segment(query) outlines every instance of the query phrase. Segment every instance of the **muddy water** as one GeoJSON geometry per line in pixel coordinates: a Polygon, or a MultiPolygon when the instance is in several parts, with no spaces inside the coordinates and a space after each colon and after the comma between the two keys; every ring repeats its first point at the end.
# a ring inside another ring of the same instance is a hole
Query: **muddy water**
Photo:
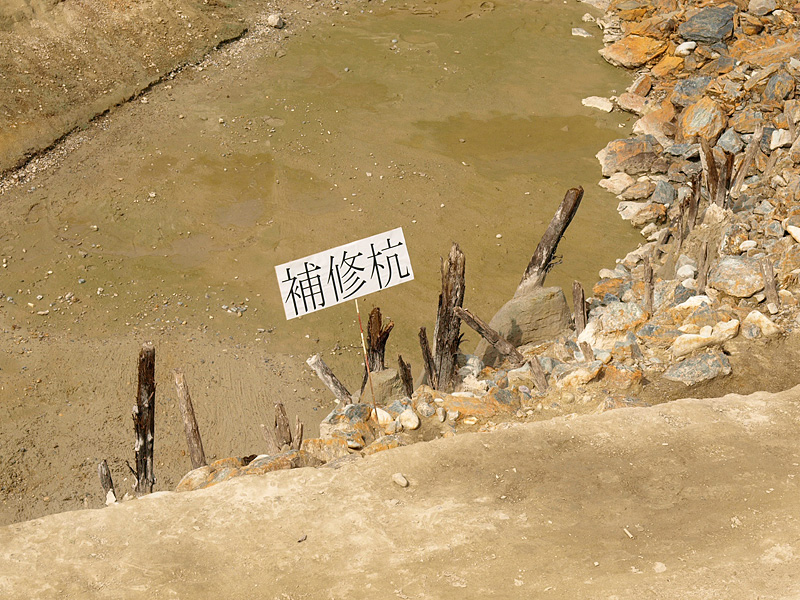
{"type": "Polygon", "coordinates": [[[174,330],[190,338],[197,329],[219,334],[220,339],[302,359],[319,350],[353,389],[358,381],[357,334],[353,304],[342,305],[286,323],[272,267],[277,264],[389,229],[403,226],[417,280],[363,299],[364,310],[377,305],[397,324],[388,344],[392,362],[399,351],[418,366],[417,330],[434,324],[439,281],[439,259],[456,240],[467,254],[467,307],[488,319],[511,295],[553,211],[569,186],[584,185],[584,202],[559,250],[564,261],[552,271],[547,283],[569,288],[574,278],[588,284],[639,238],[616,216],[614,199],[595,185],[601,175],[593,153],[622,134],[623,116],[602,114],[580,106],[583,96],[620,93],[630,78],[599,59],[600,40],[571,37],[586,7],[574,3],[453,1],[420,11],[381,4],[362,14],[334,14],[287,40],[285,54],[264,55],[232,46],[198,69],[189,70],[147,94],[147,100],[119,109],[55,172],[6,195],[19,218],[6,226],[3,253],[12,258],[4,275],[3,292],[20,291],[6,314],[40,328],[94,336],[174,330]],[[55,300],[69,291],[81,297],[79,306],[55,300]],[[247,305],[242,317],[223,310],[222,305],[247,305]]]}

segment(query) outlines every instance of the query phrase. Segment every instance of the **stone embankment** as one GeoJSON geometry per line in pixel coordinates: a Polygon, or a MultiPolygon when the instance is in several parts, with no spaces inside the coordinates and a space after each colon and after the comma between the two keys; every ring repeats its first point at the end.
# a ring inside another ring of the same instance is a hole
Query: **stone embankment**
{"type": "Polygon", "coordinates": [[[781,335],[797,326],[800,264],[800,100],[794,98],[800,72],[800,36],[795,29],[794,5],[783,7],[774,0],[752,0],[749,4],[680,2],[676,0],[622,0],[600,7],[607,12],[595,21],[604,33],[603,57],[612,64],[639,72],[629,90],[611,99],[589,99],[584,103],[605,110],[623,110],[638,114],[632,137],[613,141],[597,154],[605,178],[599,184],[619,197],[619,214],[640,229],[647,241],[601,274],[587,303],[588,317],[585,328],[576,332],[562,289],[546,287],[510,300],[490,324],[515,345],[529,363],[513,369],[483,343],[473,355],[460,355],[456,389],[449,394],[423,385],[406,398],[394,370],[380,372],[378,419],[368,404],[358,403],[337,407],[321,424],[321,438],[306,440],[300,450],[287,450],[278,456],[225,460],[190,472],[177,489],[198,489],[238,475],[302,466],[341,464],[382,450],[469,430],[492,430],[510,421],[541,417],[543,411],[566,415],[643,405],[639,392],[647,385],[664,379],[690,386],[732,373],[725,345],[735,338],[750,340],[781,335]],[[547,386],[536,386],[529,362],[537,360],[546,374],[547,386]]]}

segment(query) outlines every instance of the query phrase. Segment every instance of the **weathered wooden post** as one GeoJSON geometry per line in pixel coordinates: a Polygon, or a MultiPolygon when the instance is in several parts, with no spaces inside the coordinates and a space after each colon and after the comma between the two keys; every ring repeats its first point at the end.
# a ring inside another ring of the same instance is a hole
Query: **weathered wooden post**
{"type": "Polygon", "coordinates": [[[198,425],[195,416],[193,405],[183,372],[179,369],[174,369],[173,374],[181,413],[189,452],[192,465],[192,469],[196,469],[207,464],[198,425]]]}
{"type": "Polygon", "coordinates": [[[654,277],[652,265],[649,256],[644,256],[644,272],[643,276],[644,280],[644,308],[647,313],[653,315],[654,288],[654,277]]]}
{"type": "Polygon", "coordinates": [[[461,340],[460,329],[460,319],[455,313],[455,308],[462,306],[465,292],[465,258],[457,243],[453,243],[447,260],[442,263],[441,273],[442,277],[442,291],[439,298],[439,303],[434,333],[434,339],[433,358],[436,384],[435,388],[447,391],[451,386],[455,371],[455,357],[461,340]]]}
{"type": "Polygon", "coordinates": [[[316,354],[306,360],[308,365],[312,368],[320,379],[341,403],[345,405],[352,404],[353,400],[352,396],[345,386],[341,382],[323,360],[319,354],[316,354]]]}
{"type": "Polygon", "coordinates": [[[151,342],[145,342],[140,352],[138,363],[138,382],[136,402],[132,412],[136,440],[135,445],[136,478],[135,493],[141,495],[152,493],[155,481],[153,456],[154,446],[154,437],[155,387],[155,348],[151,342]]]}
{"type": "Polygon", "coordinates": [[[469,311],[460,307],[455,307],[455,314],[465,323],[478,333],[497,350],[498,353],[508,359],[513,369],[524,364],[525,360],[521,353],[517,350],[515,346],[509,342],[493,329],[484,321],[469,311]]]}
{"type": "Polygon", "coordinates": [[[368,381],[369,372],[374,373],[385,369],[385,348],[390,333],[394,326],[394,324],[391,320],[384,328],[382,320],[382,315],[379,307],[374,307],[369,316],[366,340],[368,365],[366,366],[361,388],[362,393],[368,381]]]}
{"type": "Polygon", "coordinates": [[[698,174],[692,178],[692,193],[689,199],[689,205],[687,219],[687,234],[693,230],[696,224],[701,194],[701,190],[700,175],[698,174]]]}
{"type": "Polygon", "coordinates": [[[103,489],[106,506],[117,501],[116,493],[110,471],[110,470],[105,459],[98,464],[98,473],[101,485],[103,489]]]}
{"type": "Polygon", "coordinates": [[[764,131],[764,125],[760,122],[756,127],[752,137],[746,148],[744,156],[739,166],[730,189],[730,195],[734,198],[738,198],[743,184],[752,163],[758,151],[764,131]]]}
{"type": "Polygon", "coordinates": [[[568,190],[540,241],[528,265],[516,292],[517,296],[525,289],[529,287],[541,287],[550,268],[558,245],[566,230],[578,210],[584,191],[582,187],[576,187],[568,190]]]}
{"type": "Polygon", "coordinates": [[[761,270],[765,285],[765,295],[766,293],[768,303],[774,304],[776,307],[780,308],[781,304],[780,298],[777,292],[775,281],[774,271],[772,263],[768,258],[762,258],[760,262],[761,270]]]}
{"type": "Polygon", "coordinates": [[[410,363],[406,363],[401,355],[398,355],[398,370],[406,396],[411,397],[414,390],[413,380],[410,363]]]}
{"type": "Polygon", "coordinates": [[[435,389],[438,389],[437,373],[435,369],[434,362],[427,335],[426,327],[421,327],[419,333],[419,338],[423,361],[423,366],[429,385],[435,389]]]}
{"type": "Polygon", "coordinates": [[[283,403],[280,399],[275,401],[274,406],[275,411],[274,420],[271,426],[262,423],[261,427],[267,444],[267,453],[271,455],[275,455],[279,454],[288,448],[299,450],[302,444],[303,434],[303,425],[298,415],[296,417],[294,434],[292,433],[288,417],[283,403]]]}
{"type": "Polygon", "coordinates": [[[708,241],[703,241],[701,246],[698,264],[697,287],[697,292],[704,295],[707,282],[708,264],[708,241]]]}
{"type": "Polygon", "coordinates": [[[580,282],[576,280],[573,283],[573,298],[576,334],[579,336],[586,327],[588,318],[587,313],[584,288],[580,282]]]}

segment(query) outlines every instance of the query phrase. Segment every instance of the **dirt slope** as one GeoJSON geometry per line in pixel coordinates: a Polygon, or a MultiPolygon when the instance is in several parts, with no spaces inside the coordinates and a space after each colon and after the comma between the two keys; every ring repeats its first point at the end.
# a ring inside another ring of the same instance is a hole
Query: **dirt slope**
{"type": "Polygon", "coordinates": [[[600,415],[522,425],[490,434],[470,434],[385,452],[338,469],[304,469],[236,480],[191,494],[162,493],[106,509],[59,514],[0,529],[0,592],[4,598],[472,598],[800,598],[798,498],[800,387],[783,393],[680,401],[645,409],[622,409],[600,415]],[[411,483],[405,490],[391,480],[400,471],[411,483]]]}

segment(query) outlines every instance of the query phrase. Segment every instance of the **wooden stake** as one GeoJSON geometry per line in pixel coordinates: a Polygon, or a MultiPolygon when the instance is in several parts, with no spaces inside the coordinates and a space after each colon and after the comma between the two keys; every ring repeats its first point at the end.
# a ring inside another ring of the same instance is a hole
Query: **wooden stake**
{"type": "Polygon", "coordinates": [[[440,295],[434,334],[433,362],[436,375],[437,389],[449,391],[456,370],[455,357],[461,340],[460,329],[460,318],[454,313],[455,307],[462,307],[465,291],[465,258],[457,243],[453,243],[447,260],[443,262],[441,270],[442,282],[442,291],[440,295]]]}
{"type": "Polygon", "coordinates": [[[403,360],[402,356],[398,354],[398,369],[406,396],[411,397],[414,390],[413,379],[411,371],[411,365],[403,360]]]}
{"type": "Polygon", "coordinates": [[[292,442],[292,436],[288,417],[282,400],[279,399],[274,402],[274,429],[277,442],[281,449],[288,445],[290,446],[292,442]]]}
{"type": "Polygon", "coordinates": [[[110,471],[107,464],[105,459],[98,464],[98,473],[101,485],[103,489],[105,501],[107,505],[117,501],[116,493],[110,471]]]}
{"type": "Polygon", "coordinates": [[[767,258],[762,258],[760,262],[761,270],[765,285],[765,295],[766,293],[768,303],[773,303],[777,307],[781,307],[781,302],[776,288],[774,272],[772,262],[767,258]]]}
{"type": "Polygon", "coordinates": [[[292,435],[291,448],[295,450],[300,450],[302,446],[304,426],[300,419],[299,415],[296,415],[295,426],[294,432],[292,435]]]}
{"type": "Polygon", "coordinates": [[[193,470],[207,464],[198,425],[196,420],[193,406],[183,372],[179,369],[174,369],[173,375],[179,402],[179,406],[183,421],[186,438],[193,470]]]}
{"type": "Polygon", "coordinates": [[[517,350],[515,346],[508,341],[481,319],[467,310],[460,307],[455,307],[455,314],[465,323],[477,332],[489,343],[495,348],[500,355],[508,359],[514,369],[524,364],[525,360],[521,353],[517,350]]]}
{"type": "Polygon", "coordinates": [[[692,193],[689,199],[689,206],[687,218],[687,233],[689,233],[695,228],[699,207],[701,193],[700,174],[693,176],[692,183],[692,193]]]}
{"type": "Polygon", "coordinates": [[[383,325],[381,312],[379,307],[374,307],[370,313],[368,320],[366,343],[369,366],[365,371],[361,387],[362,394],[368,380],[368,372],[377,372],[385,369],[385,348],[390,333],[395,324],[391,321],[384,327],[383,325]]]}
{"type": "Polygon", "coordinates": [[[654,291],[654,275],[649,255],[644,257],[644,258],[644,308],[647,313],[652,315],[653,311],[654,291]]]}
{"type": "Polygon", "coordinates": [[[514,296],[520,295],[527,287],[541,287],[549,270],[553,264],[553,260],[557,247],[567,228],[576,214],[584,192],[582,186],[568,190],[541,239],[528,265],[514,296]]]}
{"type": "Polygon", "coordinates": [[[763,134],[764,128],[763,124],[759,123],[745,151],[744,157],[738,169],[730,189],[730,195],[734,198],[739,198],[741,187],[759,148],[763,134]]]}
{"type": "Polygon", "coordinates": [[[587,314],[584,289],[582,285],[579,281],[573,281],[573,298],[575,321],[576,334],[580,335],[585,328],[587,323],[587,314]]]}
{"type": "Polygon", "coordinates": [[[336,376],[323,360],[319,354],[316,354],[306,360],[308,365],[312,368],[320,379],[326,386],[342,404],[347,405],[353,403],[352,395],[336,376]]]}
{"type": "Polygon", "coordinates": [[[701,163],[706,184],[709,195],[709,203],[715,203],[717,196],[717,190],[719,179],[716,161],[713,152],[707,140],[701,137],[700,139],[701,157],[701,163]]]}
{"type": "Polygon", "coordinates": [[[136,442],[135,447],[136,478],[135,493],[141,495],[152,493],[155,481],[153,457],[154,441],[155,381],[155,348],[151,342],[146,342],[139,353],[138,368],[138,383],[136,403],[133,409],[133,418],[136,442]]]}
{"type": "Polygon", "coordinates": [[[697,292],[702,295],[705,291],[707,281],[708,263],[708,242],[703,240],[701,247],[698,265],[697,288],[697,292]]]}
{"type": "Polygon", "coordinates": [[[369,362],[366,346],[364,332],[357,299],[355,299],[355,303],[359,326],[365,366],[367,378],[369,382],[375,416],[377,422],[377,407],[369,362]]]}
{"type": "Polygon", "coordinates": [[[538,391],[543,394],[547,392],[548,388],[546,373],[539,362],[537,357],[533,357],[528,363],[530,364],[532,377],[533,377],[534,384],[538,391]]]}
{"type": "Polygon", "coordinates": [[[579,346],[586,362],[590,362],[594,360],[595,356],[593,351],[589,343],[584,341],[585,342],[580,342],[579,346]]]}
{"type": "Polygon", "coordinates": [[[419,338],[423,361],[423,364],[429,385],[435,389],[438,389],[438,382],[436,378],[436,373],[433,359],[425,327],[421,327],[419,333],[419,338]]]}

